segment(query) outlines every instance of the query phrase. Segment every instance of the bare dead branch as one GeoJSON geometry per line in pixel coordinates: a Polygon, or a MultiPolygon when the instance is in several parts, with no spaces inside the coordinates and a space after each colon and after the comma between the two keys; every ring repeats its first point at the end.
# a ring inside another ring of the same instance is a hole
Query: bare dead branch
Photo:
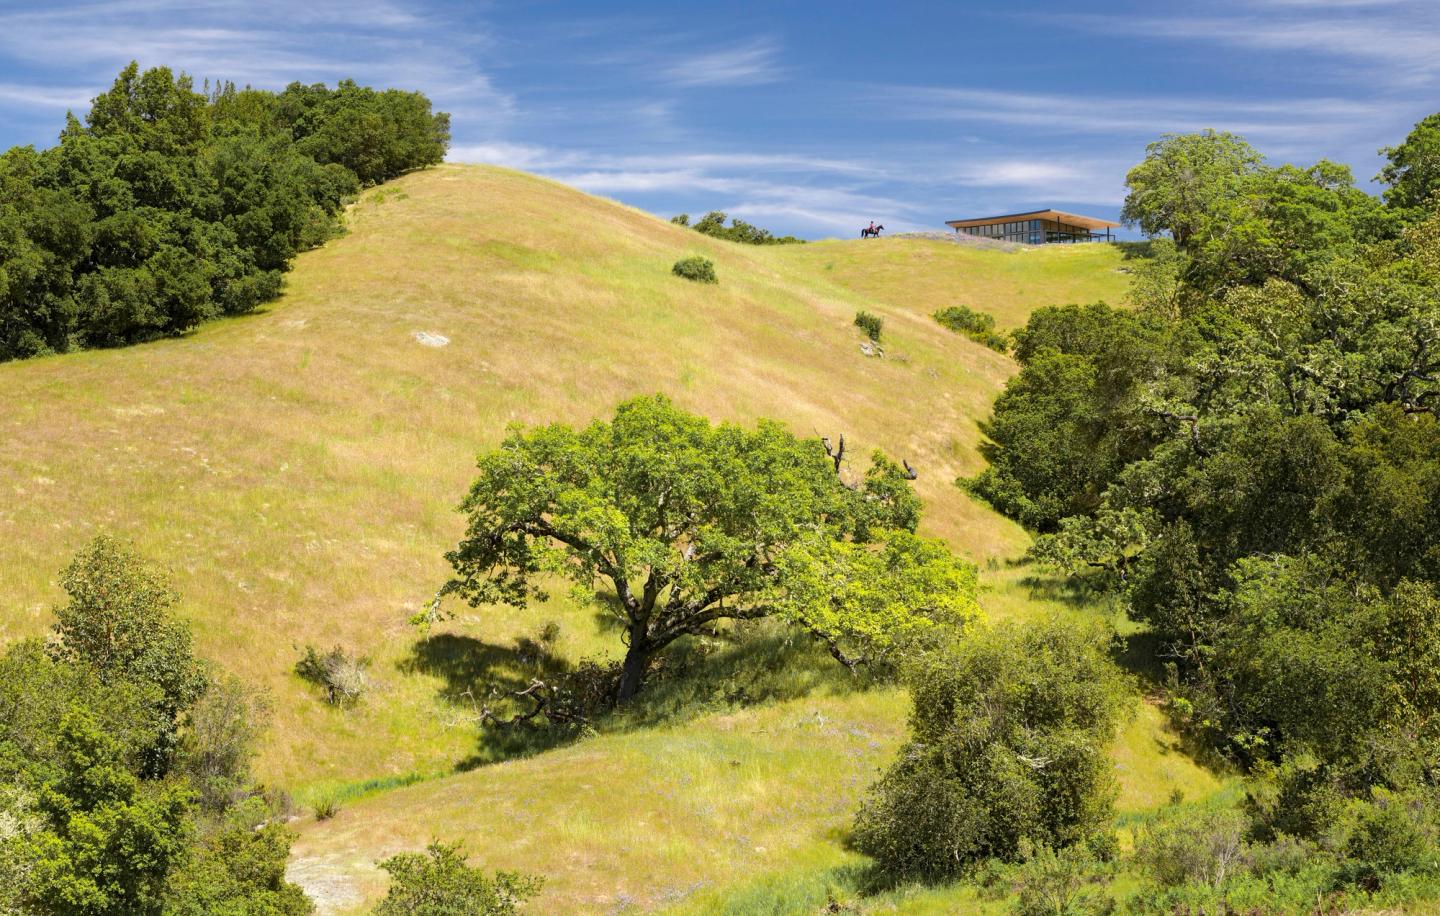
{"type": "Polygon", "coordinates": [[[828,437],[821,437],[821,441],[827,454],[833,461],[835,470],[838,476],[840,471],[846,448],[845,436],[842,433],[839,438],[838,448],[833,448],[831,441],[828,437]]]}
{"type": "Polygon", "coordinates": [[[489,699],[482,704],[477,701],[472,691],[467,690],[461,695],[469,699],[473,714],[464,718],[475,724],[509,728],[530,722],[541,716],[553,724],[582,724],[587,721],[583,715],[575,714],[561,708],[556,703],[556,687],[539,679],[533,679],[527,687],[502,694],[493,688],[489,699]],[[529,702],[529,708],[508,716],[503,717],[497,714],[490,701],[502,696],[516,701],[529,702]]]}
{"type": "Polygon", "coordinates": [[[1198,428],[1199,416],[1192,414],[1180,414],[1156,408],[1148,408],[1146,412],[1155,416],[1174,421],[1186,423],[1190,429],[1191,444],[1197,454],[1203,457],[1208,456],[1208,452],[1201,443],[1198,428]]]}

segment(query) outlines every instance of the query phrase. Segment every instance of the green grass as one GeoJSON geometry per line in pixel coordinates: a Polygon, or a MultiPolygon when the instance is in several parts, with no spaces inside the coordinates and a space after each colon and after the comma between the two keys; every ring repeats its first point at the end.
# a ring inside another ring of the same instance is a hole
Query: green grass
{"type": "MultiPolygon", "coordinates": [[[[635,394],[659,391],[714,419],[780,418],[798,433],[845,434],[857,456],[877,447],[918,467],[926,530],[980,563],[991,618],[1093,612],[1008,562],[1025,551],[1028,535],[952,485],[981,466],[979,425],[1015,364],[935,323],[934,309],[961,301],[1016,326],[1034,306],[1123,296],[1119,253],[1105,246],[1053,248],[1013,254],[930,241],[894,239],[761,248],[722,242],[542,179],[496,168],[447,166],[408,176],[368,195],[350,213],[350,234],[300,258],[283,297],[264,312],[144,346],[0,365],[0,643],[45,631],[60,567],[96,531],[119,533],[171,568],[204,656],[271,693],[275,714],[256,771],[306,805],[330,797],[342,802],[333,819],[301,821],[294,872],[333,909],[359,905],[383,887],[375,860],[432,839],[465,840],[480,864],[540,871],[550,877],[539,912],[604,912],[740,902],[824,885],[826,875],[858,863],[843,841],[855,800],[903,739],[906,698],[896,690],[860,691],[771,633],[752,659],[721,646],[693,681],[675,682],[580,743],[508,745],[478,738],[462,691],[478,681],[522,677],[515,644],[552,618],[562,625],[557,651],[569,660],[617,651],[591,605],[559,595],[540,608],[467,610],[425,641],[405,622],[447,578],[442,555],[462,533],[454,508],[472,477],[474,455],[497,444],[509,423],[585,422],[635,394]],[[369,655],[377,685],[352,709],[334,709],[292,672],[304,644],[369,655]],[[852,317],[862,308],[885,319],[885,358],[866,358],[852,317]],[[669,273],[675,259],[692,253],[715,261],[718,285],[690,284],[669,273]],[[444,348],[419,344],[417,331],[447,336],[444,348]]],[[[1191,799],[1222,784],[1173,749],[1153,708],[1141,707],[1115,747],[1125,784],[1121,810],[1143,811],[1181,785],[1191,799]]]]}

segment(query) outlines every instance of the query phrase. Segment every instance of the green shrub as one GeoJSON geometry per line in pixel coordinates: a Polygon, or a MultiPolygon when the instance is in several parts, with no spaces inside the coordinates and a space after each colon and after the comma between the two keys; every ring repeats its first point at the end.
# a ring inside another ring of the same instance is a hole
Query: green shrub
{"type": "Polygon", "coordinates": [[[253,796],[232,809],[220,822],[205,830],[191,857],[169,881],[165,916],[216,916],[222,914],[265,916],[305,916],[314,912],[314,906],[299,886],[287,882],[284,874],[294,834],[275,820],[262,799],[253,796]]]}
{"type": "MultiPolygon", "coordinates": [[[[708,236],[746,244],[758,245],[803,244],[805,240],[792,236],[775,236],[768,230],[757,227],[737,218],[732,219],[730,227],[725,225],[726,213],[719,211],[710,211],[696,221],[693,226],[694,230],[708,236]]],[[[688,214],[678,214],[669,220],[674,224],[685,227],[691,226],[688,214]]]]}
{"type": "Polygon", "coordinates": [[[883,318],[863,310],[856,313],[854,324],[865,332],[869,339],[877,343],[880,341],[883,327],[883,318]]]}
{"type": "Polygon", "coordinates": [[[1427,807],[1421,798],[1409,798],[1377,789],[1372,800],[1356,803],[1343,845],[1340,875],[1342,882],[1371,890],[1378,889],[1391,877],[1415,871],[1440,869],[1440,853],[1422,821],[1422,816],[1427,807]]]}
{"type": "Polygon", "coordinates": [[[295,672],[303,679],[325,689],[327,702],[337,706],[347,706],[355,704],[371,686],[372,681],[368,673],[370,660],[365,657],[356,656],[337,646],[324,653],[320,653],[312,646],[306,645],[302,658],[295,665],[295,672]]]}
{"type": "Polygon", "coordinates": [[[189,853],[190,793],[178,782],[147,784],[128,769],[121,745],[86,710],[76,707],[58,723],[59,768],[55,778],[39,791],[36,807],[44,826],[14,841],[25,879],[20,912],[73,914],[92,913],[160,913],[170,872],[184,863],[189,853]]]}
{"type": "Polygon", "coordinates": [[[963,334],[976,342],[1002,353],[1008,352],[1010,344],[1008,336],[994,331],[995,319],[991,315],[973,310],[963,305],[957,305],[936,311],[933,317],[943,326],[955,332],[963,334]]]}
{"type": "Polygon", "coordinates": [[[37,639],[21,640],[0,656],[0,913],[164,913],[176,916],[239,912],[289,916],[312,911],[304,893],[283,879],[290,834],[274,820],[280,809],[247,776],[261,711],[253,693],[232,680],[212,680],[191,652],[189,628],[170,610],[179,600],[160,574],[120,543],[101,537],[80,552],[61,576],[70,603],[56,610],[57,626],[48,645],[37,639]]]}
{"type": "Polygon", "coordinates": [[[703,257],[697,255],[679,259],[672,267],[672,273],[679,277],[696,282],[716,284],[718,281],[713,262],[703,257]]]}
{"type": "Polygon", "coordinates": [[[1236,811],[1188,812],[1173,815],[1143,828],[1137,836],[1135,858],[1142,871],[1157,884],[1164,888],[1196,883],[1219,889],[1234,875],[1244,870],[1248,857],[1244,839],[1246,824],[1245,817],[1236,811]]]}
{"type": "Polygon", "coordinates": [[[262,696],[233,677],[214,681],[190,712],[181,743],[177,767],[189,780],[196,790],[199,802],[208,813],[221,812],[245,796],[250,786],[250,763],[258,745],[268,711],[262,696]]]}
{"type": "Polygon", "coordinates": [[[1123,680],[1106,653],[1106,639],[1073,625],[1049,622],[1030,628],[1005,627],[987,631],[919,659],[906,674],[913,700],[909,739],[898,760],[869,793],[856,818],[854,841],[892,879],[949,880],[977,861],[993,857],[1013,862],[1026,844],[1061,850],[1109,830],[1115,783],[1107,751],[1123,701],[1123,680]]]}
{"type": "Polygon", "coordinates": [[[402,853],[380,862],[378,867],[390,873],[392,882],[387,895],[373,911],[378,916],[511,916],[528,899],[536,895],[544,883],[542,878],[514,872],[499,871],[492,877],[466,864],[462,846],[432,842],[424,853],[402,853]]]}
{"type": "Polygon", "coordinates": [[[1025,862],[1014,870],[1012,884],[1016,897],[1012,910],[1015,916],[1103,916],[1114,911],[1116,902],[1098,886],[1108,879],[1107,869],[1083,847],[1072,847],[1058,851],[1043,847],[1026,851],[1025,862]]]}
{"type": "Polygon", "coordinates": [[[150,717],[161,734],[156,746],[146,750],[145,776],[164,776],[172,761],[178,742],[182,717],[206,691],[207,679],[202,662],[194,656],[189,627],[173,613],[179,599],[162,572],[151,566],[124,543],[102,534],[81,550],[61,574],[61,583],[71,600],[55,611],[57,620],[49,646],[50,655],[60,662],[90,669],[107,689],[129,684],[153,694],[150,717]]]}
{"type": "Polygon", "coordinates": [[[1336,815],[1325,836],[1315,842],[1280,833],[1267,842],[1245,840],[1270,829],[1265,823],[1249,822],[1236,810],[1172,810],[1137,833],[1134,862],[1147,882],[1130,906],[1137,912],[1312,912],[1317,901],[1331,899],[1337,906],[1322,908],[1327,912],[1368,911],[1435,896],[1440,882],[1440,852],[1436,849],[1432,799],[1422,792],[1394,793],[1377,790],[1369,801],[1354,801],[1336,815]]]}

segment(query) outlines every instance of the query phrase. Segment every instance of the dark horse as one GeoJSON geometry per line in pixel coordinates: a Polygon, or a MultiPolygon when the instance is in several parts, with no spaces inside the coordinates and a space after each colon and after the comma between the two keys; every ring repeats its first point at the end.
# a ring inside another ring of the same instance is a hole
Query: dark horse
{"type": "Polygon", "coordinates": [[[885,227],[882,225],[873,225],[862,229],[860,235],[862,239],[869,237],[879,237],[881,232],[885,227]]]}

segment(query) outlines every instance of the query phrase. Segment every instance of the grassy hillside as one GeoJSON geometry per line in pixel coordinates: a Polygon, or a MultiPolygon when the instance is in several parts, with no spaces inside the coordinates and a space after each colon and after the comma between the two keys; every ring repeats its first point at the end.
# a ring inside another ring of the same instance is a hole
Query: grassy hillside
{"type": "Polygon", "coordinates": [[[844,241],[827,241],[786,250],[788,259],[875,301],[925,315],[947,306],[962,305],[994,315],[1001,330],[1022,326],[1033,309],[1048,305],[1104,301],[1120,305],[1126,284],[1115,248],[1103,245],[1077,245],[1030,248],[987,248],[921,238],[882,238],[861,244],[844,241]]]}
{"type": "MultiPolygon", "coordinates": [[[[1070,612],[1041,600],[1006,561],[1024,551],[1026,533],[955,489],[952,479],[979,467],[977,422],[1014,366],[1008,359],[937,326],[928,314],[956,300],[992,312],[1008,327],[1040,304],[1123,298],[1119,253],[1102,246],[999,253],[933,241],[830,242],[787,248],[736,247],[531,176],[493,168],[448,166],[409,176],[368,194],[352,211],[350,235],[300,259],[284,298],[261,315],[209,325],[184,339],[0,366],[0,484],[11,497],[0,504],[0,641],[44,632],[64,561],[99,529],[121,534],[171,567],[204,656],[269,691],[276,714],[258,770],[302,799],[336,791],[348,799],[337,819],[303,826],[296,873],[337,904],[379,889],[374,858],[437,837],[469,840],[481,862],[549,873],[545,910],[615,910],[627,899],[644,908],[721,898],[763,874],[819,876],[851,860],[838,841],[856,797],[902,736],[905,699],[895,692],[853,694],[827,673],[790,678],[777,703],[689,720],[647,723],[540,755],[394,789],[387,786],[448,773],[486,753],[451,694],[507,668],[515,638],[557,619],[562,651],[573,657],[615,649],[590,610],[559,598],[540,610],[470,613],[424,643],[404,622],[447,576],[441,554],[458,539],[462,519],[451,510],[471,478],[474,454],[495,445],[509,423],[589,420],[629,395],[658,391],[713,419],[776,416],[801,433],[845,434],[859,456],[878,446],[917,465],[927,528],[979,562],[992,589],[982,601],[993,616],[1070,612]],[[342,645],[371,657],[379,687],[351,711],[330,709],[291,670],[303,645],[342,645]],[[864,357],[851,321],[860,306],[886,317],[885,359],[864,357]],[[714,259],[721,284],[701,287],[670,276],[671,262],[691,252],[714,259]]],[[[1218,784],[1169,748],[1155,714],[1143,709],[1116,748],[1130,812],[1157,805],[1176,784],[1207,794],[1218,784]]]]}

